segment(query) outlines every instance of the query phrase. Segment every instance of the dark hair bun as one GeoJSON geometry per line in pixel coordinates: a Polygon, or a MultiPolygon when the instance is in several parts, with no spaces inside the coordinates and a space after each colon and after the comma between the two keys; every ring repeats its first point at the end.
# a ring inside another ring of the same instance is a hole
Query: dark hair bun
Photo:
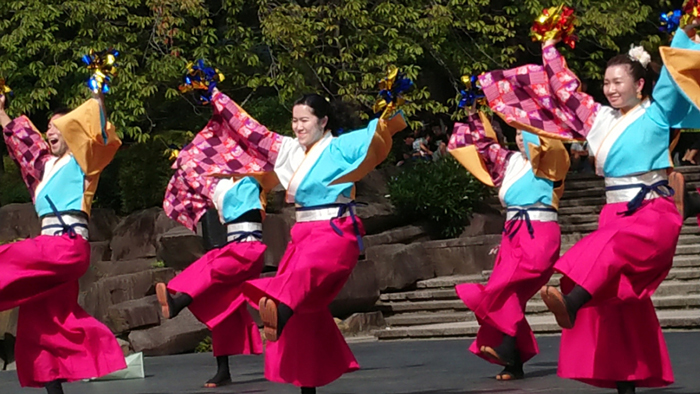
{"type": "Polygon", "coordinates": [[[327,129],[331,131],[334,136],[359,128],[360,122],[353,109],[346,103],[339,99],[328,100],[323,96],[316,94],[306,94],[294,102],[294,106],[299,105],[305,105],[311,108],[314,115],[320,119],[328,117],[327,129]]]}

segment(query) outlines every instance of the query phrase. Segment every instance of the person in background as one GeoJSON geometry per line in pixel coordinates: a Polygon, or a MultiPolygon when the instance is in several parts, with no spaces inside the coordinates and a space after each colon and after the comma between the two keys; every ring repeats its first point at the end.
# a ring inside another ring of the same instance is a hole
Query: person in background
{"type": "Polygon", "coordinates": [[[570,152],[571,154],[571,170],[577,172],[588,174],[592,174],[594,172],[595,164],[595,155],[592,151],[587,141],[577,141],[571,144],[570,152]]]}

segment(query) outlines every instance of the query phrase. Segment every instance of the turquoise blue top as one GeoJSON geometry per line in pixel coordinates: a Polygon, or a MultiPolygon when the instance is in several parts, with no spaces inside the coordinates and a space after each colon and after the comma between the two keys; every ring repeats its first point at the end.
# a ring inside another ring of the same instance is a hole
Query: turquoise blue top
{"type": "MultiPolygon", "coordinates": [[[[506,167],[504,179],[499,192],[499,196],[504,207],[525,206],[540,204],[556,208],[556,204],[553,203],[553,197],[555,193],[554,181],[545,178],[537,177],[533,171],[530,154],[530,149],[525,148],[525,153],[527,156],[527,161],[522,153],[516,152],[510,156],[506,167]]],[[[540,147],[540,138],[532,133],[522,131],[523,141],[527,148],[530,144],[540,147]]]]}
{"type": "Polygon", "coordinates": [[[46,163],[44,179],[39,184],[37,188],[35,208],[39,217],[54,213],[46,197],[48,196],[54,204],[58,212],[71,211],[84,211],[83,204],[85,175],[75,159],[71,154],[59,160],[52,159],[46,163]]]}
{"type": "Polygon", "coordinates": [[[246,177],[238,181],[224,194],[222,207],[218,207],[222,219],[224,223],[229,223],[235,220],[245,213],[251,210],[262,210],[263,208],[260,198],[262,189],[259,183],[254,178],[246,177]]]}
{"type": "Polygon", "coordinates": [[[309,207],[337,203],[346,203],[353,199],[354,182],[376,167],[386,156],[392,134],[406,126],[400,111],[382,127],[377,119],[370,121],[366,127],[334,137],[328,131],[307,153],[295,138],[284,137],[275,164],[275,171],[281,183],[287,190],[287,202],[292,202],[301,207],[309,207]]]}

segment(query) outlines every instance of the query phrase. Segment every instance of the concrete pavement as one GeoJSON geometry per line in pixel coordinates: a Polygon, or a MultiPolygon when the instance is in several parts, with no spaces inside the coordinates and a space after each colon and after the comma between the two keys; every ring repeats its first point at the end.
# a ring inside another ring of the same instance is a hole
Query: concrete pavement
{"type": "MultiPolygon", "coordinates": [[[[532,393],[614,393],[614,390],[605,390],[558,378],[556,372],[559,336],[545,336],[540,338],[541,353],[526,366],[527,379],[515,382],[498,382],[493,378],[500,368],[487,363],[466,351],[472,339],[353,343],[351,347],[362,367],[360,371],[346,375],[332,384],[318,390],[318,394],[485,394],[504,393],[509,394],[532,393]]],[[[263,376],[263,358],[254,356],[231,357],[231,364],[234,384],[216,389],[205,389],[201,386],[215,371],[215,361],[211,354],[190,354],[186,355],[146,358],[146,379],[138,380],[65,384],[65,394],[116,394],[207,393],[293,394],[299,392],[295,387],[267,382],[263,376]]],[[[662,389],[639,389],[638,393],[673,394],[700,394],[700,376],[698,365],[700,358],[700,331],[687,332],[667,332],[666,338],[670,351],[676,379],[675,385],[662,389]]],[[[0,372],[0,394],[39,394],[44,390],[20,389],[15,372],[0,372]]]]}

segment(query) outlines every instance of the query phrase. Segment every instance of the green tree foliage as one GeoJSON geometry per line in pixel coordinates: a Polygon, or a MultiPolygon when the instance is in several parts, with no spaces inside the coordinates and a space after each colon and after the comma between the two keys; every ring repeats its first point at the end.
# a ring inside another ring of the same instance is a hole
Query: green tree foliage
{"type": "Polygon", "coordinates": [[[426,221],[435,225],[439,230],[440,236],[447,238],[459,236],[468,222],[469,218],[475,207],[488,196],[490,189],[470,175],[451,155],[435,163],[419,161],[392,178],[389,183],[390,200],[401,216],[413,218],[418,221],[426,221]]]}
{"type": "MultiPolygon", "coordinates": [[[[420,118],[432,113],[456,113],[455,100],[459,92],[461,76],[540,60],[540,47],[527,36],[533,20],[543,9],[560,3],[552,0],[297,0],[3,0],[0,4],[0,73],[16,91],[9,110],[11,115],[28,114],[41,130],[54,107],[65,105],[76,106],[89,95],[84,85],[88,75],[79,58],[90,49],[117,48],[122,69],[107,100],[111,119],[126,142],[144,142],[158,135],[166,146],[203,126],[210,115],[210,108],[197,106],[193,100],[177,92],[187,62],[201,57],[218,67],[227,77],[220,87],[262,121],[280,132],[289,132],[290,103],[302,92],[316,92],[355,103],[368,119],[377,89],[376,84],[391,63],[398,66],[417,82],[405,110],[415,128],[420,118]]],[[[602,99],[599,87],[606,59],[640,41],[651,51],[668,39],[657,30],[659,13],[680,6],[681,1],[628,0],[624,2],[608,0],[565,1],[576,8],[581,23],[577,30],[581,38],[575,50],[562,48],[572,68],[588,83],[590,92],[602,99]]]]}
{"type": "MultiPolygon", "coordinates": [[[[278,103],[287,104],[301,92],[315,91],[357,102],[369,111],[376,92],[376,83],[389,64],[396,64],[419,83],[407,108],[408,114],[450,111],[447,99],[456,96],[460,76],[539,59],[539,47],[529,39],[528,32],[534,17],[544,8],[558,2],[535,0],[502,1],[480,0],[399,1],[383,0],[274,1],[210,0],[5,0],[0,5],[0,74],[6,77],[17,92],[10,109],[16,114],[49,112],[52,107],[65,104],[75,106],[88,95],[83,85],[88,75],[79,60],[90,48],[114,47],[120,51],[121,74],[109,100],[111,117],[122,133],[139,141],[147,139],[149,135],[174,128],[194,131],[209,115],[180,96],[176,89],[188,60],[204,58],[217,65],[228,76],[222,88],[243,102],[253,96],[268,97],[278,95],[278,103]]],[[[577,30],[581,38],[576,50],[566,50],[572,65],[584,79],[600,80],[606,58],[641,41],[651,50],[667,39],[657,30],[658,14],[671,8],[673,1],[632,0],[624,2],[605,0],[585,0],[574,3],[581,23],[577,30]]]]}

